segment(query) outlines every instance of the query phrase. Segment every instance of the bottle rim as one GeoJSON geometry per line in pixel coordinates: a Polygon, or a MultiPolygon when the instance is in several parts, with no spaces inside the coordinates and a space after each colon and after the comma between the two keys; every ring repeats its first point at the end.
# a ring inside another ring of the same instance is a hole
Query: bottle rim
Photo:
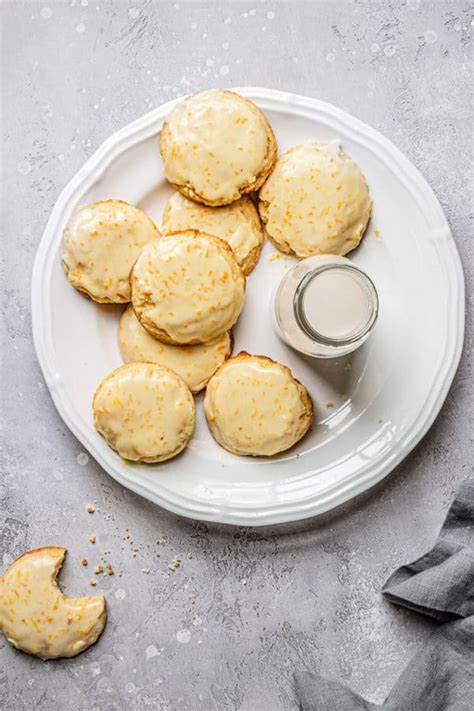
{"type": "Polygon", "coordinates": [[[320,266],[306,273],[296,288],[293,300],[293,309],[296,321],[304,333],[312,340],[328,346],[339,347],[352,345],[367,336],[373,328],[378,317],[379,303],[377,291],[373,282],[366,273],[354,265],[335,263],[320,266]],[[367,295],[369,306],[369,315],[367,321],[355,332],[348,336],[341,338],[329,337],[317,331],[309,322],[304,309],[304,295],[311,282],[322,273],[330,270],[337,270],[351,272],[357,279],[367,295]]]}

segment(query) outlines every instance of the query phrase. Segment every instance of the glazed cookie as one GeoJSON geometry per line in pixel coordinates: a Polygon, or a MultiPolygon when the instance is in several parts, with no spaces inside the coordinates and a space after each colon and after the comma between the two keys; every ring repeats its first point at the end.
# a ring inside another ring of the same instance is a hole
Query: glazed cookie
{"type": "Polygon", "coordinates": [[[151,219],[139,209],[123,201],[117,200],[107,200],[84,207],[76,213],[65,228],[61,251],[61,260],[68,279],[72,285],[95,301],[103,303],[125,303],[130,301],[129,273],[143,246],[160,237],[160,232],[151,219]]]}
{"type": "Polygon", "coordinates": [[[245,196],[228,206],[218,207],[208,207],[190,200],[179,193],[175,193],[168,202],[164,212],[162,223],[162,233],[166,234],[189,229],[196,229],[216,236],[226,241],[231,248],[237,261],[245,275],[249,274],[257,264],[263,244],[263,232],[257,210],[250,198],[245,196]]]}
{"type": "Polygon", "coordinates": [[[219,444],[230,452],[241,455],[270,456],[289,449],[305,435],[313,421],[313,409],[310,397],[305,387],[295,379],[288,368],[264,356],[253,356],[243,352],[222,365],[208,383],[204,403],[204,410],[211,433],[219,444]]]}
{"type": "Polygon", "coordinates": [[[135,315],[132,307],[128,307],[121,317],[119,327],[119,345],[123,358],[126,363],[141,361],[155,362],[165,366],[176,372],[183,380],[193,393],[197,393],[204,388],[209,379],[220,365],[230,356],[232,349],[232,339],[230,333],[226,332],[211,342],[207,343],[185,346],[175,346],[161,342],[152,337],[141,325],[135,315]]]}
{"type": "Polygon", "coordinates": [[[226,242],[208,234],[192,230],[189,230],[164,237],[144,248],[131,273],[131,291],[133,308],[142,326],[154,337],[164,342],[179,345],[209,342],[229,330],[235,323],[243,307],[245,290],[245,278],[226,242]]]}
{"type": "Polygon", "coordinates": [[[0,627],[8,641],[18,649],[46,660],[61,657],[73,657],[94,644],[104,629],[107,617],[104,597],[100,595],[77,598],[66,597],[61,591],[56,580],[66,553],[66,547],[44,547],[26,553],[15,560],[0,579],[0,627]]]}
{"type": "Polygon", "coordinates": [[[93,400],[94,425],[107,442],[123,459],[151,463],[160,462],[174,457],[185,448],[193,433],[195,418],[195,405],[190,390],[180,377],[168,368],[152,363],[137,362],[122,366],[115,370],[102,381],[96,391],[93,400]]]}
{"type": "Polygon", "coordinates": [[[217,206],[231,203],[246,193],[259,189],[271,171],[276,161],[277,146],[273,132],[266,118],[253,102],[231,91],[218,89],[211,89],[193,95],[177,105],[163,125],[160,140],[160,149],[164,164],[164,176],[185,196],[207,205],[217,206]]]}
{"type": "Polygon", "coordinates": [[[278,249],[285,253],[294,254],[302,258],[325,253],[344,255],[358,245],[366,229],[370,217],[372,205],[366,181],[357,164],[343,152],[337,143],[325,145],[309,142],[291,148],[280,157],[272,174],[263,187],[259,196],[259,211],[269,237],[278,249]]]}

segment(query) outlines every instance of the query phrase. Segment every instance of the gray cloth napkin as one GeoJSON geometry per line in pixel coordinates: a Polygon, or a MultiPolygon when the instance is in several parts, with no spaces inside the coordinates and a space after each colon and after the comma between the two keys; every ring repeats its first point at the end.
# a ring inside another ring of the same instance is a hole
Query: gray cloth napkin
{"type": "Polygon", "coordinates": [[[342,684],[312,673],[295,673],[295,680],[301,711],[351,711],[375,709],[386,711],[473,711],[474,707],[474,480],[468,480],[461,485],[452,504],[435,546],[431,551],[414,562],[395,571],[383,586],[382,592],[389,601],[430,616],[445,623],[433,635],[425,647],[412,660],[381,707],[368,702],[342,684]]]}

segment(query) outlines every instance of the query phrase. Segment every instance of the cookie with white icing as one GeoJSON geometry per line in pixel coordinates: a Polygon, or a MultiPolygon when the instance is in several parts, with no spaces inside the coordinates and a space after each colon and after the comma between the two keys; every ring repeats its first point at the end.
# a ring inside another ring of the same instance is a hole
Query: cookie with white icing
{"type": "Polygon", "coordinates": [[[269,238],[280,251],[303,258],[321,254],[345,255],[359,244],[366,229],[371,213],[372,204],[365,178],[357,164],[336,144],[321,145],[312,141],[294,147],[280,156],[274,170],[259,193],[259,212],[269,238]]]}
{"type": "Polygon", "coordinates": [[[272,170],[276,159],[277,147],[273,132],[265,116],[253,102],[231,91],[219,89],[211,89],[190,96],[175,107],[163,125],[160,138],[160,149],[164,164],[164,174],[168,181],[187,197],[211,206],[229,204],[248,192],[258,190],[272,170]]]}
{"type": "Polygon", "coordinates": [[[72,218],[65,229],[61,249],[61,260],[69,282],[77,289],[96,301],[102,303],[125,303],[130,301],[130,290],[129,277],[131,268],[145,245],[160,237],[160,232],[149,216],[139,209],[121,200],[107,200],[92,204],[79,210],[72,218]]]}
{"type": "Polygon", "coordinates": [[[154,362],[169,368],[180,376],[193,393],[197,393],[205,387],[209,379],[221,364],[231,355],[232,347],[232,340],[230,332],[226,332],[209,343],[184,346],[177,346],[164,343],[152,337],[141,325],[135,315],[133,309],[130,305],[124,312],[119,322],[119,346],[125,363],[140,361],[154,362]]]}
{"type": "Polygon", "coordinates": [[[222,365],[208,383],[204,403],[204,410],[211,433],[220,445],[236,455],[270,456],[289,449],[305,435],[313,421],[313,406],[306,388],[294,378],[289,368],[264,356],[257,356],[242,352],[222,365]]]}
{"type": "Polygon", "coordinates": [[[45,547],[30,551],[16,559],[9,567],[0,579],[0,627],[8,641],[18,649],[46,660],[61,657],[72,657],[82,652],[95,643],[105,627],[107,616],[104,596],[100,595],[89,596],[80,598],[71,598],[64,595],[58,586],[57,577],[67,550],[62,547],[45,547]]]}
{"type": "Polygon", "coordinates": [[[106,377],[99,385],[94,395],[93,404],[94,425],[110,446],[124,459],[149,463],[164,461],[177,455],[186,447],[193,433],[195,421],[195,409],[194,400],[188,387],[178,375],[168,368],[154,363],[135,362],[119,367],[106,377]]]}
{"type": "Polygon", "coordinates": [[[178,192],[171,197],[166,206],[162,220],[162,233],[166,234],[189,229],[196,229],[215,236],[227,242],[231,248],[237,261],[245,275],[249,274],[257,264],[263,246],[264,236],[257,209],[250,198],[246,196],[227,206],[217,207],[206,206],[189,199],[178,192]]]}
{"type": "Polygon", "coordinates": [[[198,231],[189,230],[164,237],[146,246],[135,264],[131,274],[131,292],[133,308],[141,324],[152,336],[164,342],[179,345],[209,342],[232,328],[241,312],[244,302],[245,278],[227,243],[216,237],[198,231]]]}

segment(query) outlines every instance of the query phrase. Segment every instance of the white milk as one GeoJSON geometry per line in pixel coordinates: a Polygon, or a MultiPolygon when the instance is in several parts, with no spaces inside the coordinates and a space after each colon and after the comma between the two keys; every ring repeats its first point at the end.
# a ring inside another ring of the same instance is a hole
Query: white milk
{"type": "Polygon", "coordinates": [[[303,309],[309,324],[316,332],[329,339],[346,339],[361,331],[370,318],[372,306],[366,290],[352,273],[344,269],[340,269],[336,268],[321,273],[313,278],[309,283],[302,299],[303,309]]]}

